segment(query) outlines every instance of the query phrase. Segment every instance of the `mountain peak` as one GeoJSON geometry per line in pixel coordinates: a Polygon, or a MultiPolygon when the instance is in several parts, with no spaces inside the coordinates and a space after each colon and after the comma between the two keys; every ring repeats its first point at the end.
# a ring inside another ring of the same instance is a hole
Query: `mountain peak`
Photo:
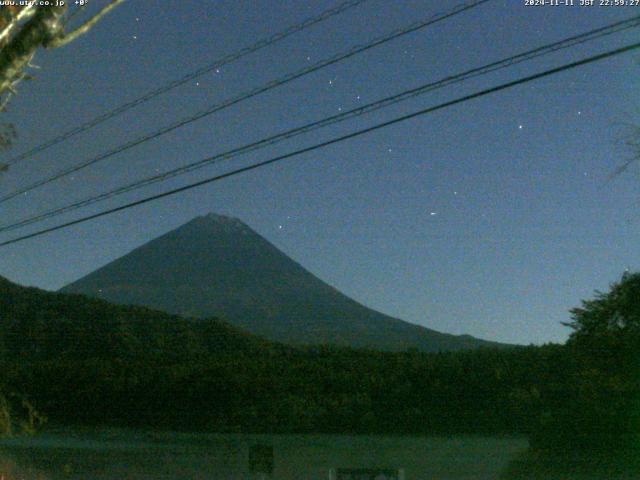
{"type": "Polygon", "coordinates": [[[236,217],[213,213],[209,213],[205,215],[196,217],[185,225],[184,226],[190,225],[207,228],[213,228],[217,230],[222,230],[226,232],[241,231],[251,230],[246,224],[236,217]]]}
{"type": "Polygon", "coordinates": [[[204,219],[204,220],[216,223],[237,223],[244,224],[237,218],[232,216],[217,214],[212,212],[205,215],[196,218],[204,219]]]}
{"type": "Polygon", "coordinates": [[[313,275],[240,220],[233,217],[212,213],[196,218],[184,225],[146,244],[66,287],[62,291],[96,296],[119,304],[137,304],[189,317],[218,317],[244,329],[272,340],[296,344],[335,344],[389,350],[401,350],[412,347],[427,351],[464,349],[491,344],[469,337],[455,337],[402,321],[372,310],[351,299],[313,275]]]}

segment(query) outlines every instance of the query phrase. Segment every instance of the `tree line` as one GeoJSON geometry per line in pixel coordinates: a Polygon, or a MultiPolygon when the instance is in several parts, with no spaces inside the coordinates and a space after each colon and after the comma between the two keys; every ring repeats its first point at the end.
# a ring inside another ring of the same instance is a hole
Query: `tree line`
{"type": "Polygon", "coordinates": [[[404,434],[529,434],[532,446],[539,449],[623,448],[637,440],[640,426],[640,274],[627,274],[605,294],[599,294],[571,312],[572,334],[567,344],[435,353],[370,351],[328,346],[294,347],[273,343],[238,330],[221,321],[186,319],[139,307],[117,306],[83,296],[52,293],[0,281],[0,362],[3,392],[16,392],[53,424],[137,427],[222,432],[404,434]]]}

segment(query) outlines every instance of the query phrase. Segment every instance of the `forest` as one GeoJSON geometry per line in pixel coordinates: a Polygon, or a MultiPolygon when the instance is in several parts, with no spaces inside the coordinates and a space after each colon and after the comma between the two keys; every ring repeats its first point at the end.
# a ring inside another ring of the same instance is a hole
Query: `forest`
{"type": "Polygon", "coordinates": [[[322,346],[293,347],[265,341],[214,319],[186,319],[139,307],[117,306],[79,295],[52,293],[0,280],[0,355],[5,423],[13,423],[12,431],[33,429],[46,418],[50,425],[118,426],[197,431],[281,433],[454,434],[527,434],[533,448],[558,450],[623,449],[636,445],[640,424],[640,274],[627,274],[606,293],[600,293],[571,312],[572,335],[566,345],[524,346],[502,349],[485,348],[459,352],[424,353],[409,351],[395,353],[322,346]]]}

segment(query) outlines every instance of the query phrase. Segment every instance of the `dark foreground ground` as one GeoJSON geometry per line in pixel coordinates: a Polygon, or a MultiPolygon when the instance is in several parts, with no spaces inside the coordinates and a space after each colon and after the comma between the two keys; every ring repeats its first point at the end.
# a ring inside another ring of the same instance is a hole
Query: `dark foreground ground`
{"type": "Polygon", "coordinates": [[[336,479],[367,480],[379,477],[337,477],[338,473],[349,470],[388,471],[398,474],[393,479],[476,480],[640,480],[640,455],[603,452],[588,455],[575,453],[562,455],[534,453],[529,449],[527,440],[521,437],[503,437],[463,436],[441,437],[315,435],[277,435],[199,434],[116,429],[67,429],[49,431],[36,436],[0,440],[0,480],[116,480],[211,479],[234,480],[258,479],[307,480],[336,479]]]}
{"type": "Polygon", "coordinates": [[[324,480],[344,469],[377,469],[403,472],[405,479],[441,479],[446,480],[499,479],[510,463],[527,449],[527,441],[521,438],[460,436],[456,437],[347,436],[339,435],[226,435],[114,430],[84,431],[46,432],[35,437],[3,440],[0,444],[4,464],[0,462],[0,479],[4,474],[4,480],[65,480],[238,479],[266,478],[300,480],[324,480]]]}
{"type": "Polygon", "coordinates": [[[560,454],[551,452],[537,452],[525,451],[512,460],[507,468],[502,474],[502,480],[544,480],[548,479],[577,480],[635,480],[640,479],[640,449],[633,452],[598,451],[587,454],[578,452],[560,454]]]}

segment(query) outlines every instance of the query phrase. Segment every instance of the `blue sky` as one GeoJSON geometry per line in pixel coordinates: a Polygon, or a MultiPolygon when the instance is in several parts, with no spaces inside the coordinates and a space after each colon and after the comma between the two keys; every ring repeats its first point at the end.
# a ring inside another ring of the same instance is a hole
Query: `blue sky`
{"type": "MultiPolygon", "coordinates": [[[[54,290],[197,216],[211,212],[236,216],[322,279],[363,303],[391,315],[445,332],[462,333],[508,342],[539,343],[566,339],[568,310],[640,264],[639,176],[636,169],[609,182],[609,176],[630,154],[623,143],[629,124],[639,123],[639,54],[631,53],[474,100],[291,160],[94,221],[3,248],[0,257],[0,274],[22,284],[54,290]]],[[[0,223],[4,224],[267,136],[497,59],[639,14],[637,7],[525,7],[524,2],[496,0],[247,101],[94,166],[0,205],[0,223]]],[[[336,4],[330,1],[185,1],[177,2],[125,2],[85,37],[59,50],[38,53],[34,81],[22,83],[3,120],[14,122],[20,136],[5,160],[107,110],[336,4]]],[[[371,1],[210,74],[16,165],[0,178],[0,191],[8,192],[244,91],[414,21],[458,5],[453,1],[371,1]]],[[[636,41],[635,29],[438,91],[221,165],[210,167],[17,232],[0,234],[0,240],[161,191],[298,148],[522,76],[636,41]]]]}

